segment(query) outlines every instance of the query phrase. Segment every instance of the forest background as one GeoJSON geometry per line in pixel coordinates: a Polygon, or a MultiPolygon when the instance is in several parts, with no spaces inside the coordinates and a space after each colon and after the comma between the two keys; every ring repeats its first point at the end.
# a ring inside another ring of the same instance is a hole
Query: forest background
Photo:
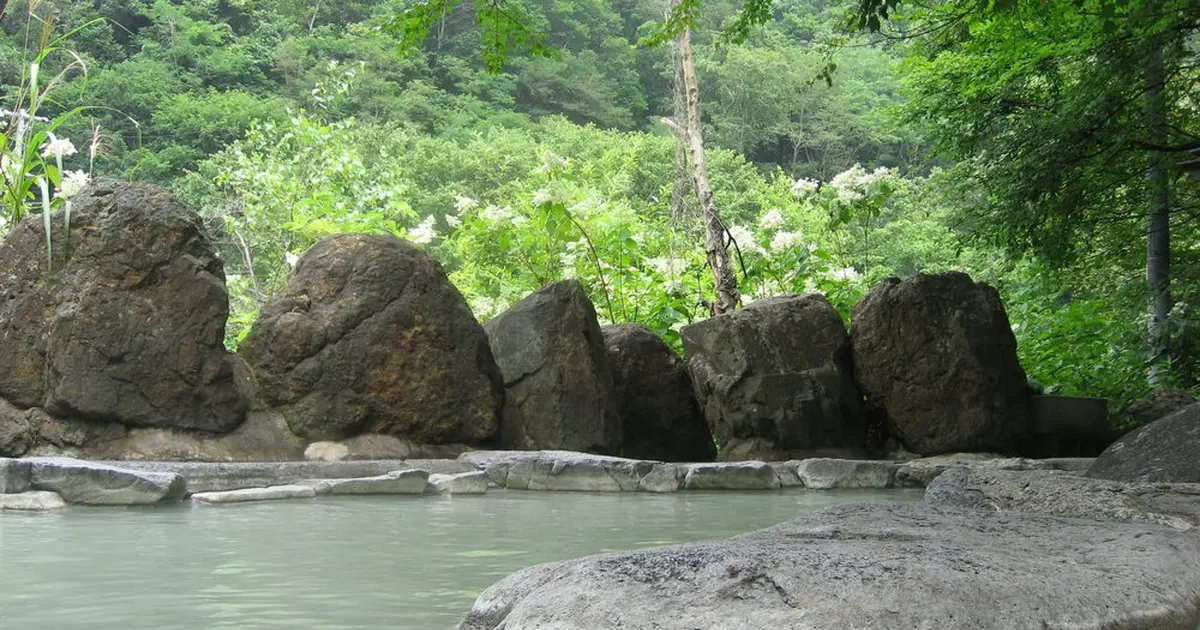
{"type": "MultiPolygon", "coordinates": [[[[235,347],[300,254],[319,237],[338,232],[391,232],[419,243],[440,261],[480,319],[487,319],[545,283],[573,276],[590,290],[602,322],[643,322],[678,347],[678,328],[708,316],[713,283],[705,265],[704,226],[666,118],[676,115],[674,48],[662,34],[663,0],[524,0],[507,3],[544,42],[529,54],[496,57],[494,17],[466,2],[435,15],[427,36],[400,54],[407,0],[45,0],[0,6],[0,82],[8,112],[3,139],[6,204],[0,234],[22,217],[65,203],[85,178],[104,175],[155,182],[174,191],[200,211],[223,254],[233,303],[227,343],[235,347]],[[35,104],[45,143],[22,146],[21,114],[35,104]]],[[[948,1],[904,8],[857,31],[859,2],[785,0],[763,3],[751,29],[743,3],[704,0],[693,34],[710,176],[745,302],[787,292],[822,292],[845,315],[873,283],[889,276],[960,269],[1001,290],[1030,381],[1049,393],[1108,397],[1119,424],[1128,405],[1160,385],[1200,391],[1200,187],[1188,174],[1189,150],[1200,147],[1199,9],[1183,0],[948,1]],[[1155,233],[1168,233],[1167,277],[1155,276],[1155,233]]]]}

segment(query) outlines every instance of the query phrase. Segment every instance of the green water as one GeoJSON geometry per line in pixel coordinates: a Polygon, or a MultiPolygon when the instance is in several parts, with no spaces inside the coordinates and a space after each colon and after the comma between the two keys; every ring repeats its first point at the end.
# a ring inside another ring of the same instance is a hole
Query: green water
{"type": "Polygon", "coordinates": [[[496,492],[482,497],[357,497],[218,506],[135,508],[74,508],[52,513],[0,512],[0,629],[122,629],[260,628],[444,630],[454,628],[480,591],[504,575],[529,565],[595,553],[727,536],[771,525],[832,504],[853,500],[916,500],[920,491],[796,491],[727,493],[686,492],[673,494],[496,492]]]}

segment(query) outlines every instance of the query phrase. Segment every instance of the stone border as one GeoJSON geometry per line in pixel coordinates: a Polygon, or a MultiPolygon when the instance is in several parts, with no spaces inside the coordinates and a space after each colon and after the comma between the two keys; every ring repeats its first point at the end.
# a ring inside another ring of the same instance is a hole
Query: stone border
{"type": "Polygon", "coordinates": [[[922,488],[947,469],[955,467],[988,470],[1086,470],[1090,458],[1033,460],[972,454],[905,461],[818,458],[777,462],[672,463],[629,459],[566,451],[471,451],[455,459],[332,461],[242,462],[88,461],[60,458],[0,459],[0,509],[53,509],[67,503],[120,505],[154,503],[189,497],[196,503],[228,503],[335,495],[390,494],[482,494],[492,487],[513,490],[604,492],[673,492],[687,490],[756,491],[785,488],[832,489],[922,488]],[[61,502],[42,494],[17,499],[25,492],[59,493],[61,502]],[[144,486],[147,492],[129,492],[144,486]]]}

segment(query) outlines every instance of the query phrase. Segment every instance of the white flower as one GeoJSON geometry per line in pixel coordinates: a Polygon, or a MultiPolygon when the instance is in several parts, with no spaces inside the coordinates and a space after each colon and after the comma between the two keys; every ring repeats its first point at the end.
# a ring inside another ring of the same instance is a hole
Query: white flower
{"type": "Polygon", "coordinates": [[[43,157],[55,157],[59,158],[75,154],[77,149],[69,139],[56,137],[53,133],[48,133],[48,138],[42,149],[41,153],[43,157]]]}
{"type": "Polygon", "coordinates": [[[551,191],[544,189],[539,189],[533,193],[532,202],[533,206],[542,206],[551,203],[555,200],[555,196],[551,191]]]}
{"type": "Polygon", "coordinates": [[[435,224],[435,219],[431,214],[409,232],[409,238],[414,242],[420,244],[427,244],[433,241],[437,234],[435,224]]]}
{"type": "Polygon", "coordinates": [[[765,229],[777,229],[783,227],[784,221],[781,211],[777,208],[771,210],[761,217],[759,221],[760,226],[765,229]]]}
{"type": "Polygon", "coordinates": [[[802,199],[806,198],[816,193],[821,183],[813,179],[802,178],[796,180],[791,187],[793,194],[802,199]]]}
{"type": "Polygon", "coordinates": [[[776,233],[772,239],[770,247],[771,251],[778,253],[803,244],[804,239],[802,234],[798,232],[793,232],[781,231],[776,233]]]}
{"type": "Polygon", "coordinates": [[[520,215],[516,215],[512,217],[511,222],[514,228],[520,228],[526,224],[529,220],[524,216],[520,215]]]}
{"type": "Polygon", "coordinates": [[[834,176],[830,182],[831,185],[839,189],[853,189],[862,186],[862,180],[868,176],[865,170],[861,165],[857,163],[847,170],[834,176]]]}
{"type": "Polygon", "coordinates": [[[508,206],[501,207],[494,205],[488,205],[480,211],[480,216],[487,221],[492,222],[510,221],[514,214],[512,208],[508,206]]]}
{"type": "Polygon", "coordinates": [[[457,215],[461,215],[478,206],[479,202],[472,198],[460,195],[455,197],[455,211],[457,215]]]}
{"type": "Polygon", "coordinates": [[[534,173],[543,174],[551,173],[561,168],[565,168],[568,164],[568,160],[549,151],[543,151],[540,156],[541,163],[534,169],[534,173]]]}
{"type": "Polygon", "coordinates": [[[856,280],[861,276],[853,267],[846,267],[844,268],[838,268],[828,271],[826,275],[831,280],[847,282],[856,280]]]}
{"type": "Polygon", "coordinates": [[[298,262],[299,256],[296,254],[289,252],[285,253],[285,262],[290,266],[288,267],[294,268],[298,262]]]}
{"type": "Polygon", "coordinates": [[[804,294],[812,294],[823,295],[826,293],[818,287],[815,282],[813,278],[810,277],[806,279],[803,290],[804,294]]]}
{"type": "Polygon", "coordinates": [[[753,232],[749,229],[743,226],[737,225],[729,226],[729,234],[736,244],[739,249],[744,253],[754,253],[763,254],[767,253],[755,241],[753,232]]]}
{"type": "Polygon", "coordinates": [[[668,278],[681,275],[686,271],[688,265],[688,261],[681,258],[653,257],[645,260],[645,263],[653,269],[660,275],[668,278]]]}
{"type": "Polygon", "coordinates": [[[848,188],[837,188],[837,197],[838,201],[846,204],[850,204],[864,197],[864,193],[854,189],[848,188]]]}
{"type": "Polygon", "coordinates": [[[444,216],[446,222],[449,227],[454,228],[458,227],[462,222],[458,216],[450,214],[444,216]]]}
{"type": "Polygon", "coordinates": [[[57,192],[57,196],[64,198],[69,198],[76,195],[86,187],[89,182],[89,175],[85,172],[81,170],[65,171],[57,192]]]}

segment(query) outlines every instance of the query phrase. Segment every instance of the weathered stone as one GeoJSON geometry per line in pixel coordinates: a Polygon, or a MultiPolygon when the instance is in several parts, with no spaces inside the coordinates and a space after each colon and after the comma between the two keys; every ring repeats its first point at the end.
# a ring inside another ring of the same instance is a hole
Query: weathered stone
{"type": "Polygon", "coordinates": [[[637,491],[640,481],[654,468],[654,462],[566,451],[477,451],[463,454],[459,460],[482,468],[497,485],[510,489],[564,491],[637,491]]]}
{"type": "MultiPolygon", "coordinates": [[[[61,448],[57,454],[89,459],[171,461],[285,461],[299,459],[303,453],[304,441],[291,433],[281,414],[268,411],[249,411],[243,423],[230,433],[220,434],[176,429],[146,428],[112,431],[122,425],[110,424],[90,427],[84,432],[88,436],[81,446],[61,448]]],[[[50,454],[50,449],[42,449],[41,455],[50,454]]]]}
{"type": "Polygon", "coordinates": [[[347,439],[340,442],[348,449],[347,458],[355,460],[428,458],[445,459],[453,459],[472,448],[463,444],[420,444],[388,435],[372,434],[362,434],[347,439]]]}
{"type": "Polygon", "coordinates": [[[790,460],[786,461],[779,461],[767,462],[775,471],[781,487],[785,488],[798,487],[804,487],[804,482],[799,475],[799,465],[801,460],[790,460]]]}
{"type": "Polygon", "coordinates": [[[237,503],[273,500],[314,498],[317,494],[314,488],[301,485],[283,485],[258,488],[248,488],[224,491],[205,492],[192,494],[191,498],[194,502],[216,504],[237,503]]]}
{"type": "Polygon", "coordinates": [[[780,451],[821,448],[861,448],[866,436],[861,394],[854,382],[849,341],[840,316],[822,295],[782,296],[754,302],[747,307],[682,328],[685,351],[705,417],[722,447],[738,439],[760,438],[771,442],[780,451]]]}
{"type": "Polygon", "coordinates": [[[174,473],[136,471],[98,463],[66,458],[39,458],[26,458],[30,466],[30,488],[57,492],[67,503],[102,505],[140,505],[180,499],[187,493],[187,487],[184,478],[174,473]]]}
{"type": "Polygon", "coordinates": [[[6,458],[0,458],[0,494],[17,493],[25,493],[30,487],[30,472],[31,466],[29,462],[25,460],[6,458]]]}
{"type": "Polygon", "coordinates": [[[305,459],[311,461],[338,461],[346,459],[349,453],[349,449],[344,445],[336,442],[322,441],[310,443],[305,449],[304,454],[305,459]]]}
{"type": "Polygon", "coordinates": [[[716,454],[715,445],[696,398],[691,378],[686,365],[671,348],[649,329],[639,324],[622,324],[601,327],[613,376],[617,409],[622,421],[622,436],[621,455],[628,458],[681,462],[712,461],[716,454]]]}
{"type": "Polygon", "coordinates": [[[615,454],[621,447],[621,422],[614,397],[613,380],[603,339],[593,306],[579,281],[571,280],[551,284],[530,295],[484,325],[491,347],[504,379],[506,399],[501,436],[504,447],[526,450],[553,449],[615,454]]]}
{"type": "Polygon", "coordinates": [[[662,493],[678,491],[681,487],[684,473],[678,465],[667,463],[657,464],[644,476],[638,481],[638,490],[648,492],[662,493]]]}
{"type": "Polygon", "coordinates": [[[340,479],[377,476],[399,470],[422,470],[439,473],[456,473],[478,470],[474,466],[454,460],[360,461],[345,460],[332,462],[303,461],[253,462],[202,462],[136,461],[108,462],[133,470],[178,473],[187,480],[189,490],[196,492],[222,491],[236,489],[294,484],[301,480],[324,479],[340,479]]]}
{"type": "Polygon", "coordinates": [[[492,438],[497,430],[502,395],[501,382],[482,330],[459,293],[448,280],[439,264],[419,248],[393,236],[348,234],[324,238],[302,255],[289,276],[287,288],[270,300],[239,350],[255,371],[265,403],[283,413],[295,434],[311,440],[338,440],[362,433],[380,433],[427,443],[478,443],[492,438]]]}
{"type": "Polygon", "coordinates": [[[1163,484],[1129,483],[1093,479],[1056,471],[1014,471],[954,468],[937,477],[926,489],[925,500],[932,503],[1004,511],[1010,511],[1058,516],[1154,523],[1186,531],[1200,525],[1200,484],[1163,484]]]}
{"type": "Polygon", "coordinates": [[[1125,481],[1180,483],[1200,483],[1200,403],[1195,403],[1123,436],[1099,455],[1087,473],[1088,477],[1125,481]]]}
{"type": "Polygon", "coordinates": [[[814,458],[800,461],[797,467],[797,473],[804,486],[813,489],[881,489],[891,487],[897,467],[896,463],[885,461],[814,458]]]}
{"type": "Polygon", "coordinates": [[[863,448],[844,448],[826,447],[820,448],[786,449],[780,448],[775,442],[762,438],[733,438],[721,448],[716,459],[720,462],[755,461],[770,462],[818,458],[864,459],[869,453],[863,448]]]}
{"type": "Polygon", "coordinates": [[[1171,414],[1196,402],[1196,398],[1187,391],[1168,387],[1157,389],[1131,405],[1125,413],[1137,426],[1147,424],[1171,414]]]}
{"type": "Polygon", "coordinates": [[[899,464],[894,477],[894,486],[901,488],[924,488],[938,476],[947,470],[957,467],[976,468],[988,470],[1013,470],[1017,471],[1054,469],[1053,460],[1034,460],[1022,458],[1008,458],[993,454],[979,453],[955,453],[945,455],[916,459],[899,464]]]}
{"type": "Polygon", "coordinates": [[[773,467],[763,462],[725,462],[727,463],[695,464],[686,466],[687,473],[684,482],[684,488],[690,490],[766,490],[780,488],[780,482],[773,467]]]}
{"type": "Polygon", "coordinates": [[[874,630],[910,630],[914,628],[1125,630],[1194,630],[1200,618],[1200,537],[1159,526],[1009,513],[989,513],[917,503],[845,504],[733,539],[601,555],[531,567],[502,579],[479,596],[459,630],[590,630],[598,628],[651,628],[662,630],[717,628],[724,630],[870,628],[874,630]]]}
{"type": "Polygon", "coordinates": [[[66,508],[66,503],[57,493],[46,491],[29,491],[16,494],[0,494],[0,510],[40,511],[66,508]]]}
{"type": "Polygon", "coordinates": [[[27,410],[20,410],[0,397],[0,457],[19,457],[25,454],[31,446],[34,438],[29,422],[27,410]]]}
{"type": "Polygon", "coordinates": [[[454,474],[434,474],[429,476],[427,491],[438,494],[485,494],[489,484],[489,479],[486,473],[482,471],[476,471],[454,474]]]}
{"type": "Polygon", "coordinates": [[[856,375],[873,417],[885,418],[890,431],[908,451],[924,455],[962,451],[1011,450],[1031,432],[1030,392],[1016,353],[1016,343],[997,291],[988,285],[975,283],[962,272],[915,276],[903,281],[893,278],[877,285],[855,306],[851,331],[856,375]]]}
{"type": "Polygon", "coordinates": [[[421,470],[397,470],[379,476],[344,479],[329,479],[328,493],[335,495],[400,494],[424,494],[427,484],[428,472],[421,470]]]}
{"type": "Polygon", "coordinates": [[[234,358],[222,346],[228,306],[222,263],[204,234],[200,217],[165,191],[149,184],[98,180],[73,199],[69,245],[60,237],[65,231],[61,211],[50,218],[55,231],[53,273],[47,273],[45,236],[41,216],[29,216],[14,228],[0,246],[0,396],[21,408],[41,407],[58,417],[118,422],[124,425],[184,428],[220,432],[230,431],[242,422],[248,405],[235,382],[234,358]]]}

